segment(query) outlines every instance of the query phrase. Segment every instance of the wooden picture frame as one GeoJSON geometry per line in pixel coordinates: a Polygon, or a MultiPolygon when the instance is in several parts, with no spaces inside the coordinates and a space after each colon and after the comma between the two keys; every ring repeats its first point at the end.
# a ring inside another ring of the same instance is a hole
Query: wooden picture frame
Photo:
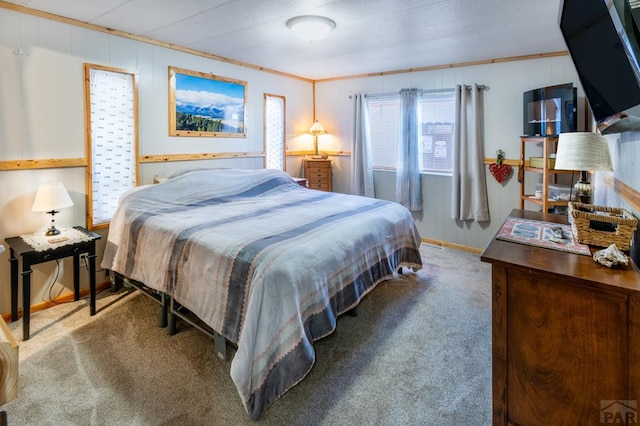
{"type": "Polygon", "coordinates": [[[206,73],[198,72],[169,66],[169,136],[211,137],[246,137],[246,104],[247,82],[206,73]]]}

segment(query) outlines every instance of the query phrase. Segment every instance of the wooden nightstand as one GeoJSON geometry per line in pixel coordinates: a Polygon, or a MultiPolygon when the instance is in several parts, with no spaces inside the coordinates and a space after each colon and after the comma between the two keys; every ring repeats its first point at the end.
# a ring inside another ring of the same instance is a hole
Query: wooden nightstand
{"type": "Polygon", "coordinates": [[[308,188],[332,192],[332,161],[328,159],[304,159],[304,165],[305,175],[308,184],[308,188]]]}
{"type": "Polygon", "coordinates": [[[308,186],[307,183],[307,179],[305,178],[293,177],[293,179],[297,184],[306,188],[308,186]]]}
{"type": "Polygon", "coordinates": [[[52,244],[50,248],[46,247],[46,242],[37,249],[26,242],[29,238],[41,234],[33,234],[8,238],[4,239],[10,248],[11,278],[11,317],[12,321],[18,320],[18,288],[19,274],[18,262],[22,260],[22,269],[20,273],[22,277],[23,303],[23,340],[28,340],[30,336],[29,324],[30,320],[31,282],[32,265],[73,256],[74,294],[74,300],[80,300],[80,255],[86,253],[89,265],[90,291],[90,315],[94,315],[96,311],[96,288],[95,265],[96,256],[95,241],[102,237],[77,225],[72,232],[62,233],[58,238],[70,238],[70,240],[52,244]]]}

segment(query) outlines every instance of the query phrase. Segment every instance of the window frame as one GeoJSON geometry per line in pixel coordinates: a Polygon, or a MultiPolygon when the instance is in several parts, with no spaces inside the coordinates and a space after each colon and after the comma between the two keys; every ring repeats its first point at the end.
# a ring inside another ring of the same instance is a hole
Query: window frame
{"type": "Polygon", "coordinates": [[[139,185],[139,179],[138,130],[139,126],[138,107],[138,86],[136,73],[123,69],[93,64],[84,63],[85,89],[85,120],[87,164],[86,170],[87,176],[86,182],[87,200],[87,230],[105,229],[109,227],[112,216],[105,218],[102,209],[97,215],[98,209],[94,202],[94,198],[108,199],[117,201],[120,195],[126,191],[139,185]],[[102,72],[121,75],[122,84],[112,88],[120,94],[119,102],[114,101],[113,93],[101,98],[97,90],[93,88],[92,71],[102,72]],[[129,185],[124,189],[124,183],[116,188],[108,190],[110,196],[104,197],[102,193],[108,185],[103,184],[100,171],[104,171],[104,164],[108,164],[111,171],[115,177],[109,176],[115,181],[128,181],[129,185]],[[104,102],[110,107],[121,105],[122,109],[115,112],[111,111],[108,115],[112,119],[129,120],[118,126],[109,126],[109,132],[105,126],[98,123],[106,118],[99,105],[104,102]],[[97,142],[107,134],[113,133],[115,128],[121,132],[109,137],[121,140],[115,151],[111,140],[107,141],[110,146],[97,142]],[[119,154],[118,158],[112,157],[119,154]]]}

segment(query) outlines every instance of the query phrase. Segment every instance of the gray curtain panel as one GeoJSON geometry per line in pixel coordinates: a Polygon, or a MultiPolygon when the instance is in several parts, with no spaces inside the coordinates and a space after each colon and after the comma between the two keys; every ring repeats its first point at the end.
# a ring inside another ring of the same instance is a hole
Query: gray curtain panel
{"type": "Polygon", "coordinates": [[[483,113],[482,92],[485,88],[473,83],[473,86],[457,85],[456,90],[455,134],[452,185],[451,218],[459,220],[489,221],[489,216],[484,159],[483,122],[483,113]]]}
{"type": "Polygon", "coordinates": [[[365,95],[358,93],[353,95],[354,111],[354,116],[353,120],[354,124],[351,151],[351,169],[350,188],[351,194],[365,196],[375,198],[375,193],[369,132],[368,110],[365,95]]]}
{"type": "Polygon", "coordinates": [[[400,120],[396,177],[396,201],[412,212],[423,210],[420,168],[420,121],[418,103],[419,89],[411,89],[401,89],[400,94],[400,120]]]}

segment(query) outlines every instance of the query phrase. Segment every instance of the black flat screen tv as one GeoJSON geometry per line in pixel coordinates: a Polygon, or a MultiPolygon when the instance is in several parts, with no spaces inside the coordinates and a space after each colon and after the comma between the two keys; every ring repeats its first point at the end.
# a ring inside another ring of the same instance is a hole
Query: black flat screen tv
{"type": "Polygon", "coordinates": [[[571,82],[559,85],[549,86],[528,91],[523,93],[523,135],[528,136],[548,136],[568,132],[574,132],[577,130],[576,117],[577,91],[571,82]]]}
{"type": "Polygon", "coordinates": [[[615,133],[625,131],[640,131],[640,67],[637,62],[640,55],[639,41],[640,3],[636,0],[562,0],[560,6],[559,25],[588,101],[601,133],[615,133]]]}

